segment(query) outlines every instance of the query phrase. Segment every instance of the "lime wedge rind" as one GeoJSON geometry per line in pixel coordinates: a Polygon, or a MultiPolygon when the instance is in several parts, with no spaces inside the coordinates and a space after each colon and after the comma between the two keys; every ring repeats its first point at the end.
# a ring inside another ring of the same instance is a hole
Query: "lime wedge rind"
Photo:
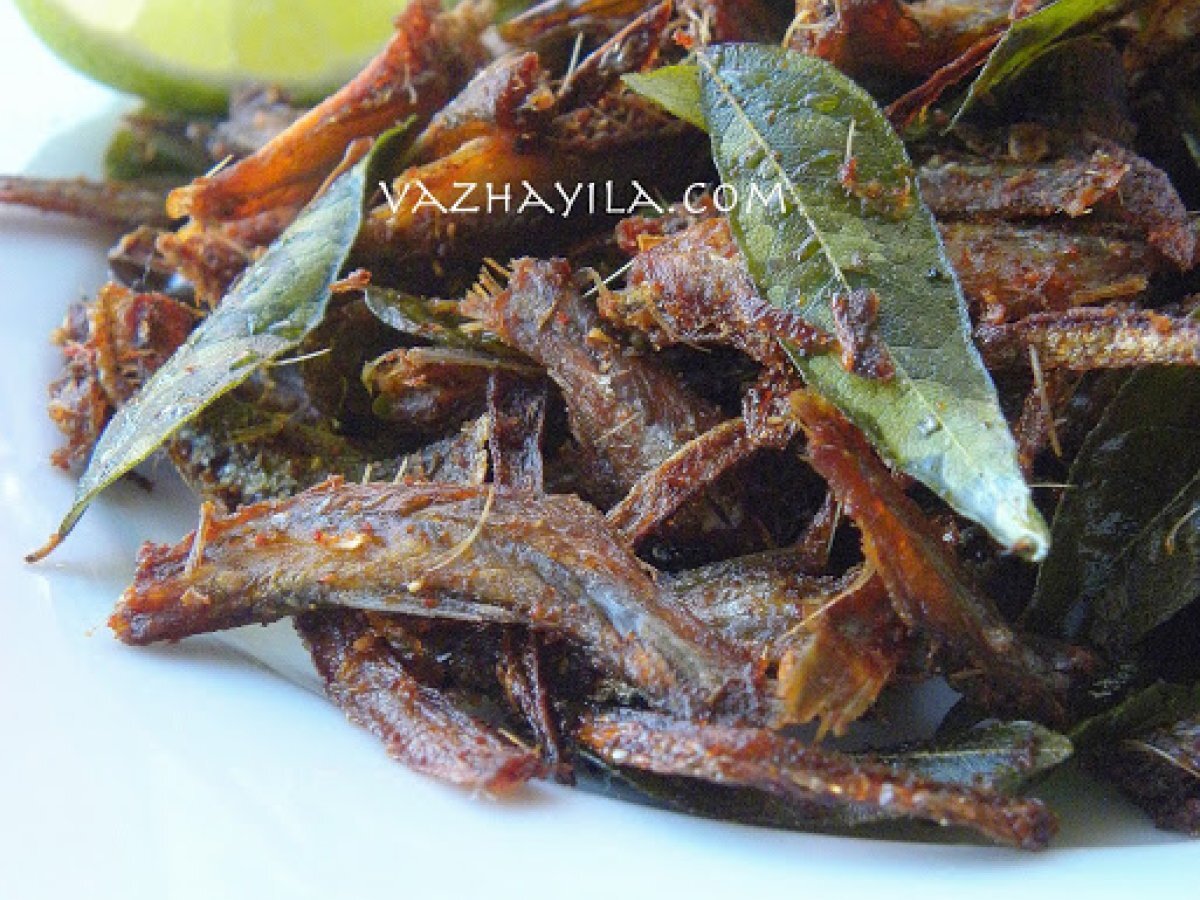
{"type": "Polygon", "coordinates": [[[140,96],[155,106],[195,113],[211,113],[226,110],[230,90],[252,81],[278,84],[300,103],[321,99],[353,76],[387,39],[393,19],[406,0],[370,0],[348,15],[343,4],[326,0],[279,0],[246,5],[245,0],[146,0],[15,0],[15,4],[39,38],[62,60],[85,75],[121,91],[140,96]]]}

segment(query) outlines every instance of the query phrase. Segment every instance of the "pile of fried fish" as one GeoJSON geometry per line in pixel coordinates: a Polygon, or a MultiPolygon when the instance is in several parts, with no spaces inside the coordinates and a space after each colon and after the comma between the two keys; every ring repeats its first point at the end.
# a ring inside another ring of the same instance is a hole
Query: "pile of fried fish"
{"type": "Polygon", "coordinates": [[[219,117],[138,110],[124,118],[108,152],[106,182],[0,179],[0,199],[117,226],[110,282],[66,314],[49,414],[65,438],[53,464],[81,473],[80,502],[40,557],[58,543],[93,495],[161,451],[200,498],[198,527],[174,546],[147,545],[109,623],[120,641],[140,645],[290,618],[333,702],[415,771],[481,791],[506,793],[535,778],[586,784],[690,813],[789,828],[842,831],[906,818],[1022,849],[1045,848],[1058,827],[1054,812],[1029,792],[1067,761],[1117,785],[1162,827],[1197,833],[1200,814],[1200,292],[1200,88],[1200,5],[1186,0],[798,0],[547,0],[504,20],[488,3],[411,0],[386,47],[348,85],[310,109],[267,87],[247,87],[219,117]],[[906,697],[934,686],[953,699],[914,742],[893,741],[906,697]]]}

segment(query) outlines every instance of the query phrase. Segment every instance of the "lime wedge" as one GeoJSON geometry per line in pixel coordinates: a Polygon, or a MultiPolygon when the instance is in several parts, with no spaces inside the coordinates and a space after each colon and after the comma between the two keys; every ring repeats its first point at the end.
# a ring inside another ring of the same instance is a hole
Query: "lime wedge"
{"type": "Polygon", "coordinates": [[[223,110],[231,88],[251,81],[281,85],[300,101],[318,99],[347,81],[388,38],[393,20],[407,0],[357,0],[353,4],[331,0],[16,0],[16,4],[36,33],[65,62],[93,78],[167,108],[201,112],[223,110]]]}

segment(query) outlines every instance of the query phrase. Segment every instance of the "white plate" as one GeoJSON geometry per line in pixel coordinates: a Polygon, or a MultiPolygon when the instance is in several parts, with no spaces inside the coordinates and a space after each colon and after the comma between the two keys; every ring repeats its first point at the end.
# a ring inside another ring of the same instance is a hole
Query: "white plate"
{"type": "MultiPolygon", "coordinates": [[[[43,541],[69,503],[73,484],[45,462],[57,439],[44,413],[45,385],[56,364],[47,336],[69,301],[101,283],[108,236],[49,217],[0,210],[0,869],[0,898],[79,897],[133,900],[172,898],[359,897],[754,897],[779,892],[815,898],[887,896],[1051,896],[1120,897],[1147,883],[1185,897],[1200,869],[1200,846],[1153,830],[1111,793],[1064,780],[1049,787],[1065,827],[1053,850],[1037,856],[978,846],[907,843],[786,833],[701,821],[541,784],[511,802],[472,797],[413,775],[390,761],[372,737],[348,725],[322,697],[289,628],[253,629],[165,648],[132,650],[112,641],[103,621],[128,577],[141,539],[177,540],[191,525],[195,506],[164,470],[154,494],[123,484],[99,501],[64,547],[40,567],[25,566],[20,556],[43,541]]],[[[54,175],[94,174],[108,128],[124,102],[66,71],[43,52],[6,3],[0,7],[0,169],[54,175]]]]}

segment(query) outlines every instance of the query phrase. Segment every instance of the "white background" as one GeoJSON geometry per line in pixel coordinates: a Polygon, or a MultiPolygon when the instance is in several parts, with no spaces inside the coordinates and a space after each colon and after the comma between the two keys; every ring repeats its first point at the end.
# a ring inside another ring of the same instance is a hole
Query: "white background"
{"type": "MultiPolygon", "coordinates": [[[[319,696],[287,628],[251,629],[228,640],[204,638],[171,648],[132,651],[112,641],[102,622],[129,575],[137,545],[145,536],[173,541],[190,526],[191,503],[164,475],[153,495],[122,485],[90,512],[69,543],[46,564],[28,568],[20,555],[40,543],[68,503],[73,485],[44,462],[55,438],[44,416],[44,387],[55,365],[46,337],[67,303],[101,283],[106,235],[56,219],[0,209],[0,900],[73,897],[142,900],[241,898],[522,897],[852,898],[871,897],[1129,897],[1139,887],[1196,897],[1200,845],[1155,832],[1105,791],[1082,800],[1069,783],[1050,790],[1067,822],[1056,849],[1036,856],[985,847],[915,844],[790,834],[696,820],[539,785],[510,802],[468,796],[406,772],[319,696]]],[[[7,0],[0,0],[0,171],[60,175],[93,174],[114,116],[129,103],[60,67],[28,33],[7,0]]]]}

